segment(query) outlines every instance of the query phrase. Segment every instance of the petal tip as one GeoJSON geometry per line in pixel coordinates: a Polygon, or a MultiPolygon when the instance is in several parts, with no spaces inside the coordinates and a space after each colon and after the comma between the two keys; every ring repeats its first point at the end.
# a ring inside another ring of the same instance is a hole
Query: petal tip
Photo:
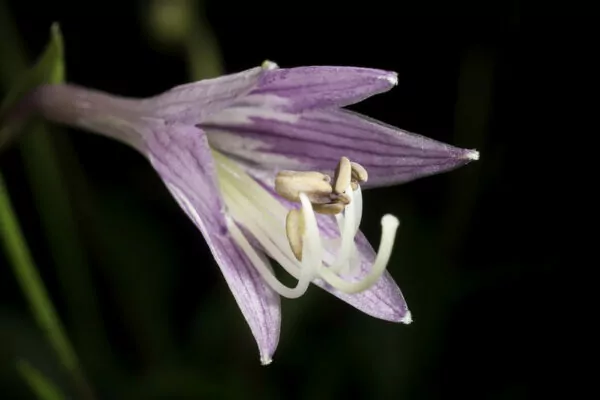
{"type": "Polygon", "coordinates": [[[412,318],[412,314],[411,312],[407,310],[405,314],[399,321],[400,322],[407,325],[411,324],[413,322],[412,318]]]}
{"type": "Polygon", "coordinates": [[[273,360],[272,360],[271,356],[264,354],[262,355],[261,356],[260,361],[262,366],[266,366],[272,363],[273,360]]]}
{"type": "Polygon", "coordinates": [[[383,79],[388,81],[392,87],[398,85],[398,74],[395,72],[387,72],[387,73],[380,77],[380,79],[383,79]]]}
{"type": "Polygon", "coordinates": [[[266,60],[261,64],[261,68],[264,70],[272,70],[277,69],[280,67],[274,62],[269,60],[266,60]]]}
{"type": "Polygon", "coordinates": [[[464,153],[463,157],[468,160],[476,161],[479,160],[480,156],[480,153],[476,150],[468,150],[464,153]]]}

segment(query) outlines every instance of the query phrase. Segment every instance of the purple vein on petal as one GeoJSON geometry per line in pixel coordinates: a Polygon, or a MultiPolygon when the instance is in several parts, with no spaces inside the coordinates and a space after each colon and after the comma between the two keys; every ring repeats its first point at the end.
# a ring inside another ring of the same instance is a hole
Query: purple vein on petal
{"type": "Polygon", "coordinates": [[[275,118],[251,117],[246,121],[231,123],[218,119],[208,121],[202,126],[208,131],[210,143],[229,155],[253,163],[256,168],[268,170],[291,168],[329,172],[340,157],[345,156],[363,165],[372,172],[366,187],[381,186],[401,183],[437,173],[448,171],[468,163],[478,154],[471,150],[462,149],[384,124],[348,110],[310,110],[297,115],[297,120],[287,120],[279,115],[275,118]]]}
{"type": "Polygon", "coordinates": [[[312,66],[284,69],[276,69],[268,71],[261,79],[260,86],[251,93],[258,94],[275,95],[290,101],[284,108],[289,111],[298,111],[316,108],[341,107],[356,103],[372,96],[389,90],[397,84],[397,74],[393,72],[367,68],[320,66],[312,66]]]}
{"type": "Polygon", "coordinates": [[[204,118],[225,108],[252,91],[258,85],[260,77],[265,72],[260,66],[245,71],[216,78],[203,80],[179,86],[151,98],[143,100],[143,107],[157,117],[165,118],[167,120],[193,125],[199,123],[204,118]]]}

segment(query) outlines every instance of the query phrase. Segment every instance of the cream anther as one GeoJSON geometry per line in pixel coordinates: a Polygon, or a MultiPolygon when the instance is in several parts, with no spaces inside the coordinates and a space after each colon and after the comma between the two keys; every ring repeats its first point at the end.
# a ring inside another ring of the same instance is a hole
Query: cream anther
{"type": "Polygon", "coordinates": [[[280,171],[275,178],[275,191],[280,195],[288,200],[296,202],[300,202],[299,194],[304,192],[313,204],[325,204],[331,201],[330,196],[332,192],[332,188],[330,183],[331,179],[329,176],[318,172],[314,172],[280,171]]]}
{"type": "Polygon", "coordinates": [[[353,185],[352,190],[356,190],[357,183],[367,182],[368,178],[368,174],[366,169],[361,165],[355,162],[351,162],[351,177],[354,184],[353,185]]]}
{"type": "Polygon", "coordinates": [[[330,196],[332,200],[332,201],[341,203],[345,205],[347,205],[349,204],[351,200],[349,195],[346,193],[343,193],[339,194],[333,194],[330,196]]]}
{"type": "Polygon", "coordinates": [[[344,209],[346,205],[347,204],[345,204],[341,202],[331,202],[333,203],[321,204],[313,204],[313,210],[318,213],[322,214],[331,215],[335,215],[341,213],[344,209]]]}
{"type": "Polygon", "coordinates": [[[302,261],[303,238],[305,231],[305,227],[303,215],[301,210],[293,209],[288,214],[286,218],[286,235],[292,251],[295,257],[298,261],[302,261]]]}
{"type": "Polygon", "coordinates": [[[339,194],[343,193],[350,184],[352,175],[352,168],[350,160],[346,157],[341,157],[341,158],[335,170],[333,182],[333,191],[335,194],[339,194]]]}
{"type": "Polygon", "coordinates": [[[329,176],[315,171],[306,172],[290,171],[282,171],[277,174],[275,181],[275,191],[289,201],[300,202],[299,196],[301,192],[307,196],[313,207],[313,211],[320,214],[336,215],[342,212],[351,202],[348,190],[356,191],[359,187],[359,183],[368,180],[368,175],[366,169],[356,162],[352,162],[346,157],[341,157],[335,169],[333,183],[329,176]]]}

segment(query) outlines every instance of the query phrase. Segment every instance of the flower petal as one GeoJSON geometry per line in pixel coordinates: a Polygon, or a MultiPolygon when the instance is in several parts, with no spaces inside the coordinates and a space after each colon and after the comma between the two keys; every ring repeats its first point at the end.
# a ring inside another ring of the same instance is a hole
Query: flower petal
{"type": "Polygon", "coordinates": [[[208,119],[202,126],[207,131],[211,145],[230,156],[259,170],[274,171],[283,169],[314,170],[330,173],[341,157],[345,156],[363,165],[369,171],[369,180],[362,186],[367,187],[385,186],[407,182],[419,178],[452,170],[479,158],[476,151],[462,149],[393,127],[348,110],[309,110],[296,115],[271,109],[270,114],[258,109],[240,107],[227,110],[225,117],[217,115],[208,119]],[[245,115],[244,119],[230,117],[232,115],[245,115]]]}
{"type": "Polygon", "coordinates": [[[260,86],[249,95],[253,99],[260,99],[261,95],[274,96],[287,100],[281,104],[286,111],[297,111],[316,108],[341,107],[359,102],[369,97],[389,90],[397,84],[397,74],[393,72],[375,69],[351,67],[321,66],[274,69],[268,70],[261,79],[260,86]]]}
{"type": "Polygon", "coordinates": [[[266,71],[260,67],[256,67],[241,72],[178,86],[154,97],[142,100],[144,109],[153,116],[192,125],[199,123],[202,119],[226,107],[247,94],[257,87],[260,77],[266,71]]]}
{"type": "Polygon", "coordinates": [[[215,175],[215,168],[210,150],[204,132],[197,128],[176,123],[156,126],[146,144],[151,162],[178,203],[202,233],[258,343],[262,364],[268,364],[278,344],[281,319],[279,296],[265,283],[246,256],[238,247],[230,236],[227,230],[223,204],[215,175]]]}

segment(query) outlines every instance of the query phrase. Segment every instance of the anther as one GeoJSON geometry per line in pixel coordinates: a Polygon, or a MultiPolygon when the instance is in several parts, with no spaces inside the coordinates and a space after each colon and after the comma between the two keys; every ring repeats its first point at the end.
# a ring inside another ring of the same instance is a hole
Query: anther
{"type": "Polygon", "coordinates": [[[313,211],[320,214],[333,215],[341,213],[345,209],[346,204],[339,202],[331,202],[333,203],[321,204],[313,204],[313,211]]]}
{"type": "Polygon", "coordinates": [[[275,178],[275,189],[277,193],[288,200],[296,202],[300,202],[299,194],[304,192],[313,204],[322,204],[331,202],[331,198],[332,188],[330,183],[331,179],[329,176],[318,172],[308,171],[310,172],[284,171],[280,171],[275,178]]]}
{"type": "Polygon", "coordinates": [[[333,182],[333,192],[336,194],[342,194],[347,188],[350,185],[352,176],[352,165],[350,161],[347,157],[341,157],[341,158],[335,170],[333,182]]]}
{"type": "Polygon", "coordinates": [[[343,203],[344,205],[348,205],[350,202],[351,201],[349,195],[345,193],[340,193],[342,194],[332,194],[331,197],[332,201],[337,202],[343,203]]]}
{"type": "Polygon", "coordinates": [[[368,175],[367,171],[364,167],[359,164],[355,162],[351,162],[351,181],[352,179],[351,185],[353,190],[357,190],[358,186],[358,183],[366,182],[368,179],[368,175]]]}
{"type": "Polygon", "coordinates": [[[346,191],[349,187],[355,192],[359,187],[359,183],[364,182],[369,178],[366,169],[356,162],[352,162],[346,157],[341,157],[335,170],[333,181],[328,175],[313,171],[304,172],[292,171],[282,171],[277,174],[275,181],[275,189],[277,193],[286,199],[295,202],[300,202],[300,193],[304,193],[314,208],[314,212],[321,214],[334,215],[341,213],[350,202],[351,198],[346,191]]]}
{"type": "Polygon", "coordinates": [[[298,261],[302,261],[303,238],[305,230],[305,226],[303,214],[301,210],[296,209],[292,209],[287,215],[286,220],[286,235],[292,251],[294,255],[298,261]]]}

